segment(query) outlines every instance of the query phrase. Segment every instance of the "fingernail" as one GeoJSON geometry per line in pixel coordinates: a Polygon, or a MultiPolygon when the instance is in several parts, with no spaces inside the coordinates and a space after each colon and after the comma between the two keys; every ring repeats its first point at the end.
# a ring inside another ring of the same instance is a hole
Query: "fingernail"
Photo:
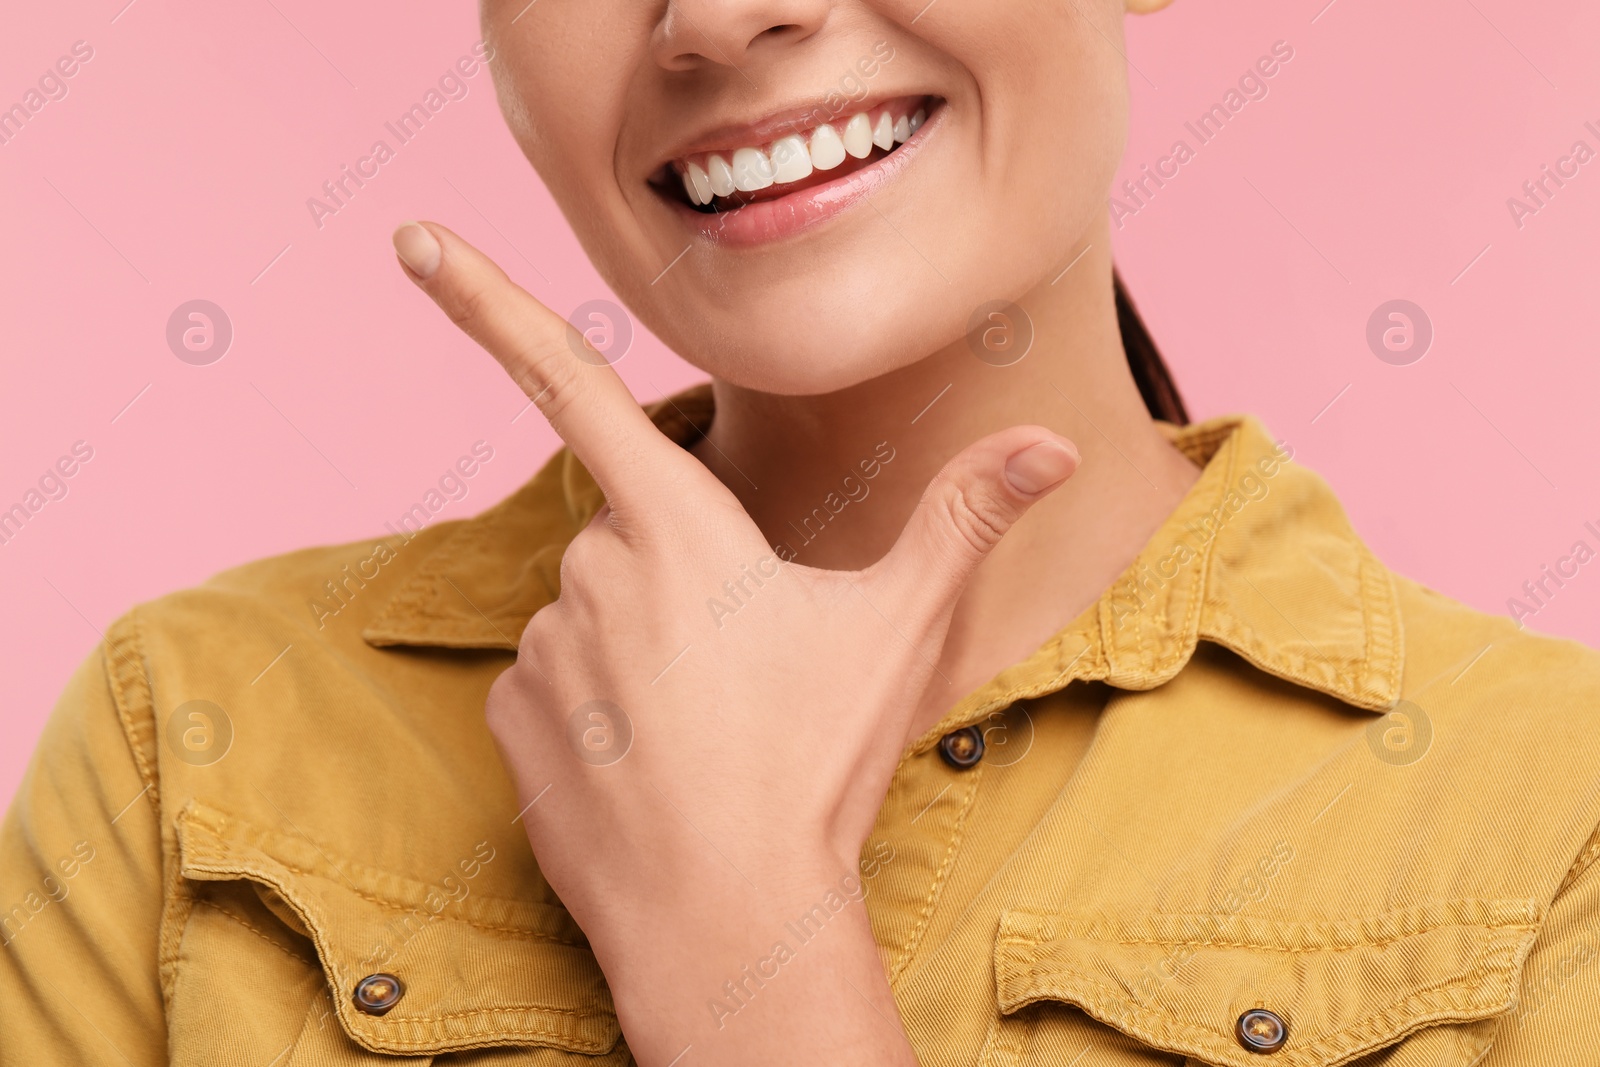
{"type": "Polygon", "coordinates": [[[1062,483],[1073,473],[1079,461],[1079,456],[1075,449],[1061,442],[1045,441],[1034,445],[1014,455],[1006,462],[1005,473],[1008,481],[1019,492],[1029,495],[1037,495],[1062,483]]]}
{"type": "Polygon", "coordinates": [[[392,240],[396,253],[402,261],[414,274],[424,279],[431,277],[438,269],[442,255],[441,247],[435,237],[425,228],[416,222],[412,221],[401,224],[393,233],[392,240]]]}

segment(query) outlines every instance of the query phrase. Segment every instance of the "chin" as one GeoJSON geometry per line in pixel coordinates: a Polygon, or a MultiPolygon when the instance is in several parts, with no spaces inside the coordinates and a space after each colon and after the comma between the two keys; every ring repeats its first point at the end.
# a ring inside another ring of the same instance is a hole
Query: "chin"
{"type": "Polygon", "coordinates": [[[817,396],[843,391],[917,362],[926,353],[907,350],[889,352],[846,346],[801,345],[786,349],[753,354],[746,351],[724,353],[710,359],[700,352],[690,361],[713,377],[743,389],[784,396],[817,396]]]}
{"type": "MultiPolygon", "coordinates": [[[[949,284],[897,286],[884,292],[826,270],[817,277],[790,278],[785,286],[753,292],[743,289],[729,303],[690,301],[691,314],[673,314],[660,322],[659,307],[641,307],[657,335],[686,360],[713,377],[743,389],[788,396],[811,396],[838,392],[909,367],[961,339],[968,325],[965,309],[987,298],[952,295],[949,284]]],[[[893,269],[875,273],[894,275],[893,269]]]]}

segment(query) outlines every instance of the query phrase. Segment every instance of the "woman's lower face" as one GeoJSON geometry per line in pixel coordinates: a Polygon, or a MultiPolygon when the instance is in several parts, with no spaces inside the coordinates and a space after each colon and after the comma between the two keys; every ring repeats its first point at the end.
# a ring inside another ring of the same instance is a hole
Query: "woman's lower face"
{"type": "Polygon", "coordinates": [[[659,338],[710,375],[745,388],[780,394],[829,393],[906,366],[964,337],[972,310],[989,301],[1016,299],[1050,278],[1105,215],[1105,192],[1121,154],[1126,121],[1126,72],[1121,50],[1123,5],[1104,0],[1059,3],[1001,0],[980,5],[909,0],[701,0],[642,5],[633,0],[489,0],[481,12],[502,106],[509,125],[606,281],[659,338]]]}

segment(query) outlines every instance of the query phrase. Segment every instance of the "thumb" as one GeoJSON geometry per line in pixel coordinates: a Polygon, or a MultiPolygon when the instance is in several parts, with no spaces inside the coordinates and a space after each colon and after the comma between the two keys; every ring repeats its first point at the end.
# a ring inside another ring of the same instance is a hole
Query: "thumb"
{"type": "Polygon", "coordinates": [[[1028,509],[1071,477],[1081,461],[1073,442],[1040,426],[1017,426],[988,436],[959,453],[930,482],[908,524],[889,553],[873,567],[875,579],[895,586],[902,603],[909,601],[936,612],[948,609],[959,597],[972,573],[1028,509]]]}

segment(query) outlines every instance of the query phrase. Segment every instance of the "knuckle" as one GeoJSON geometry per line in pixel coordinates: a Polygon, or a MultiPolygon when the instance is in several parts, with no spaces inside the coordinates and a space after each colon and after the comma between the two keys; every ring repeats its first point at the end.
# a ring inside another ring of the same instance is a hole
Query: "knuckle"
{"type": "Polygon", "coordinates": [[[539,665],[558,660],[562,655],[562,639],[572,628],[566,616],[565,605],[557,598],[533,613],[517,639],[517,661],[507,673],[513,677],[507,682],[514,681],[537,694],[546,683],[546,678],[539,665]]]}
{"type": "Polygon", "coordinates": [[[451,290],[443,302],[447,316],[459,328],[476,339],[481,339],[488,323],[492,322],[496,309],[496,302],[491,288],[480,285],[464,285],[451,290]]]}
{"type": "MultiPolygon", "coordinates": [[[[530,618],[518,640],[519,660],[525,658],[535,662],[541,653],[549,646],[553,637],[559,630],[556,620],[558,609],[556,602],[552,601],[541,608],[530,618]]],[[[519,662],[514,669],[528,670],[528,664],[519,662]]]]}
{"type": "Polygon", "coordinates": [[[596,535],[591,528],[587,528],[572,539],[563,552],[559,568],[560,597],[570,602],[581,597],[588,578],[598,563],[599,548],[596,535]]]}
{"type": "Polygon", "coordinates": [[[521,367],[515,372],[519,384],[549,422],[555,423],[573,403],[580,389],[578,370],[564,353],[547,350],[524,352],[520,358],[521,367]]]}
{"type": "Polygon", "coordinates": [[[485,718],[489,731],[496,737],[504,737],[519,719],[517,710],[521,701],[521,688],[519,678],[519,666],[513,666],[498,676],[490,688],[485,704],[485,718]]]}
{"type": "Polygon", "coordinates": [[[995,548],[1010,526],[1008,511],[1005,505],[988,494],[956,487],[943,494],[942,501],[949,528],[964,547],[977,554],[984,554],[995,548]]]}

